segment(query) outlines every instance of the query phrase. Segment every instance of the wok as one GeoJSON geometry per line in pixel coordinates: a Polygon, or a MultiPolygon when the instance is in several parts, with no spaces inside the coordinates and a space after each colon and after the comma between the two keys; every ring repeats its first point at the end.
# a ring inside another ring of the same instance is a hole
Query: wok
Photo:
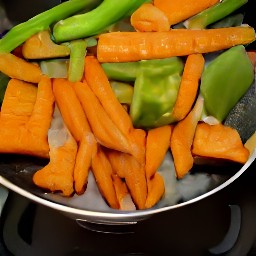
{"type": "MultiPolygon", "coordinates": [[[[0,184],[9,189],[35,202],[46,206],[61,212],[66,215],[76,220],[81,225],[87,227],[91,224],[107,224],[104,226],[121,226],[134,224],[151,216],[158,213],[177,209],[196,202],[210,196],[226,187],[241,176],[249,167],[255,159],[256,155],[255,149],[246,164],[242,166],[238,164],[231,164],[208,166],[195,166],[190,173],[182,180],[176,181],[174,167],[171,155],[167,155],[159,171],[163,175],[166,185],[166,192],[164,197],[155,207],[146,210],[128,211],[122,211],[110,209],[103,200],[96,185],[92,174],[89,175],[89,180],[87,190],[83,195],[65,198],[57,194],[47,193],[34,185],[32,182],[32,176],[34,172],[44,166],[47,162],[44,160],[32,157],[7,154],[0,155],[0,184]]],[[[7,19],[5,20],[7,27],[26,20],[34,15],[59,3],[59,1],[19,1],[10,0],[2,2],[6,11],[7,19]]],[[[246,16],[250,25],[254,26],[254,20],[249,20],[251,16],[246,16]]]]}

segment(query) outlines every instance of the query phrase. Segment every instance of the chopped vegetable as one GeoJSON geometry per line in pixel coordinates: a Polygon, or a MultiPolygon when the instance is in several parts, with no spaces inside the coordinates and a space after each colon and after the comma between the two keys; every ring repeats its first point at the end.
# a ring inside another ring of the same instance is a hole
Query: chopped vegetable
{"type": "Polygon", "coordinates": [[[244,164],[247,160],[249,156],[249,152],[244,146],[237,131],[230,127],[225,126],[221,124],[215,125],[211,125],[204,123],[200,123],[197,127],[193,143],[192,150],[193,155],[220,159],[224,159],[237,162],[244,164]]]}
{"type": "Polygon", "coordinates": [[[236,14],[230,15],[224,18],[219,21],[216,22],[211,25],[207,26],[210,28],[219,28],[230,27],[241,26],[243,22],[244,18],[244,15],[240,13],[238,13],[236,14]]]}
{"type": "Polygon", "coordinates": [[[203,71],[205,62],[203,57],[202,54],[193,54],[188,56],[185,64],[177,97],[173,110],[172,114],[174,119],[178,121],[183,119],[190,111],[197,96],[197,94],[199,86],[200,79],[203,71]]]}
{"type": "Polygon", "coordinates": [[[67,78],[68,76],[68,70],[69,60],[67,59],[48,59],[50,60],[46,60],[40,61],[40,67],[43,74],[48,76],[50,78],[67,78]]]}
{"type": "Polygon", "coordinates": [[[5,92],[10,79],[9,77],[1,72],[0,73],[0,104],[2,104],[2,100],[3,102],[5,92]]]}
{"type": "Polygon", "coordinates": [[[61,42],[84,38],[95,35],[101,32],[109,26],[120,20],[122,18],[129,12],[129,10],[138,8],[142,4],[147,0],[121,0],[123,1],[115,0],[104,0],[100,5],[91,11],[83,14],[74,15],[64,20],[62,20],[56,23],[53,28],[53,36],[57,42],[61,42]]]}
{"type": "Polygon", "coordinates": [[[240,46],[233,47],[224,52],[213,60],[205,69],[203,72],[201,80],[200,92],[204,98],[206,111],[208,114],[213,116],[221,122],[225,119],[229,112],[235,105],[238,101],[245,93],[251,85],[254,78],[254,71],[251,62],[246,53],[244,46],[240,45],[240,46]]]}
{"type": "Polygon", "coordinates": [[[252,136],[248,139],[244,145],[246,149],[247,148],[249,151],[251,155],[256,148],[256,131],[255,131],[252,136]]]}
{"type": "Polygon", "coordinates": [[[97,50],[97,57],[100,62],[125,62],[149,59],[169,58],[175,56],[184,56],[196,53],[205,53],[217,51],[229,48],[236,45],[245,44],[249,44],[255,40],[255,32],[253,28],[248,26],[240,26],[242,27],[237,27],[213,29],[197,30],[183,29],[172,29],[167,32],[116,32],[103,34],[99,35],[99,38],[97,50]]]}
{"type": "Polygon", "coordinates": [[[169,24],[173,25],[185,20],[190,17],[195,15],[204,10],[214,5],[220,1],[218,0],[199,0],[195,1],[187,0],[154,0],[154,5],[164,12],[168,16],[169,24]]]}
{"type": "Polygon", "coordinates": [[[115,81],[111,81],[113,82],[110,82],[111,87],[115,94],[115,95],[120,103],[122,104],[126,104],[130,105],[132,101],[133,94],[134,88],[132,85],[125,83],[115,81]]]}
{"type": "Polygon", "coordinates": [[[225,17],[233,12],[249,1],[247,0],[223,0],[218,3],[194,16],[185,21],[184,24],[188,29],[201,29],[205,28],[209,25],[225,17]]]}

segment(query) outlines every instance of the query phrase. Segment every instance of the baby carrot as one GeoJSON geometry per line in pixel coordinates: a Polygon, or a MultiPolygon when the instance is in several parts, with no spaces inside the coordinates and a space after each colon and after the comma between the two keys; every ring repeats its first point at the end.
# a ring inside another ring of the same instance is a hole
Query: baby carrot
{"type": "Polygon", "coordinates": [[[233,27],[214,29],[197,30],[183,29],[172,29],[167,32],[115,32],[103,34],[99,36],[97,51],[97,57],[100,62],[123,62],[136,61],[146,59],[153,59],[166,58],[176,56],[186,56],[195,53],[203,53],[212,52],[229,48],[236,45],[252,43],[255,39],[255,30],[251,27],[240,26],[242,27],[233,27]]]}
{"type": "Polygon", "coordinates": [[[28,82],[34,83],[38,83],[41,79],[42,73],[40,69],[37,65],[30,63],[25,60],[14,55],[10,53],[0,53],[0,71],[8,76],[12,78],[14,78],[28,82]]]}
{"type": "Polygon", "coordinates": [[[206,9],[215,4],[219,2],[219,0],[199,0],[195,1],[187,0],[154,0],[154,5],[161,10],[167,15],[168,19],[170,25],[173,25],[185,20],[206,9]]]}
{"type": "Polygon", "coordinates": [[[131,24],[136,30],[137,31],[145,32],[162,31],[169,31],[170,29],[168,18],[164,12],[159,9],[151,3],[145,3],[139,7],[131,16],[130,20],[131,24]]]}
{"type": "Polygon", "coordinates": [[[203,57],[202,54],[193,54],[188,56],[185,65],[177,97],[173,110],[172,114],[174,118],[174,119],[178,121],[182,119],[188,114],[191,109],[196,98],[199,85],[199,81],[204,68],[204,64],[205,62],[203,57]]]}
{"type": "Polygon", "coordinates": [[[85,63],[85,79],[87,83],[98,99],[102,105],[104,109],[109,116],[113,122],[121,132],[127,135],[129,131],[132,127],[132,122],[130,117],[118,100],[114,93],[112,88],[104,71],[97,59],[93,56],[87,56],[85,63]]]}

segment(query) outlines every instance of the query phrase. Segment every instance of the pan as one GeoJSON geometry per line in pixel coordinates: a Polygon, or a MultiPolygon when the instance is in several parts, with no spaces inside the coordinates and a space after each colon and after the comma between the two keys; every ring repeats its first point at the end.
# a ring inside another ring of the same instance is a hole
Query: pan
{"type": "MultiPolygon", "coordinates": [[[[176,179],[173,159],[171,154],[167,153],[166,157],[159,169],[159,172],[164,179],[166,189],[165,194],[158,204],[152,208],[144,210],[126,211],[115,210],[110,208],[103,199],[99,191],[92,173],[89,174],[88,185],[86,191],[83,195],[68,197],[63,197],[57,194],[48,193],[35,186],[32,181],[33,174],[47,164],[46,160],[28,156],[23,156],[12,154],[0,154],[0,184],[9,189],[35,202],[59,211],[64,214],[75,220],[82,226],[94,225],[113,226],[117,227],[122,226],[130,226],[161,212],[174,210],[181,207],[191,204],[208,197],[228,186],[242,175],[250,166],[256,158],[256,152],[254,149],[247,162],[242,166],[236,163],[220,165],[214,165],[194,166],[190,173],[181,180],[176,179]]],[[[36,6],[29,1],[18,1],[19,5],[27,6],[27,12],[18,12],[19,8],[13,8],[18,2],[9,0],[2,3],[3,11],[2,19],[0,23],[2,32],[9,29],[14,25],[24,21],[32,17],[36,14],[48,9],[60,2],[58,1],[37,1],[36,6]]],[[[244,15],[250,25],[254,25],[250,15],[244,15]]],[[[248,3],[242,10],[243,13],[249,13],[247,9],[248,3]]],[[[253,43],[250,47],[254,47],[253,43]]]]}

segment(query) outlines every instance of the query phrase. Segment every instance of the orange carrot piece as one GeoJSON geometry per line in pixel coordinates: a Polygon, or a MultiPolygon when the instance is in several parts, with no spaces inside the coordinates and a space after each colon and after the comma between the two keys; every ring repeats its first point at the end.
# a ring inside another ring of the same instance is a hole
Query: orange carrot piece
{"type": "Polygon", "coordinates": [[[170,29],[168,18],[165,13],[151,3],[146,3],[142,5],[141,5],[131,16],[130,20],[131,24],[135,29],[137,31],[145,32],[162,31],[169,31],[170,29]]]}
{"type": "Polygon", "coordinates": [[[33,83],[37,83],[40,81],[42,74],[41,70],[40,70],[39,66],[36,65],[28,62],[23,59],[16,56],[10,53],[0,53],[0,71],[8,76],[12,78],[15,78],[24,81],[33,83]]]}
{"type": "Polygon", "coordinates": [[[205,60],[202,54],[193,54],[188,56],[185,65],[180,86],[179,89],[177,97],[173,110],[172,114],[174,118],[174,119],[178,121],[182,119],[188,114],[191,109],[196,98],[199,85],[199,81],[201,77],[204,67],[205,60]]]}
{"type": "Polygon", "coordinates": [[[172,134],[173,126],[171,125],[168,125],[156,128],[155,128],[148,131],[146,142],[146,167],[145,165],[147,179],[151,179],[153,177],[160,166],[164,159],[170,144],[171,134],[172,134]]]}
{"type": "Polygon", "coordinates": [[[90,88],[86,83],[86,81],[82,82],[84,83],[79,82],[75,83],[74,86],[75,91],[82,105],[87,117],[92,130],[95,136],[99,143],[106,147],[120,151],[129,153],[131,152],[131,148],[130,144],[128,140],[120,131],[115,125],[109,117],[102,106],[97,98],[90,88]]]}
{"type": "Polygon", "coordinates": [[[197,30],[181,29],[172,29],[167,32],[116,32],[101,34],[99,38],[97,50],[97,57],[100,62],[122,62],[137,61],[145,59],[153,59],[166,58],[176,56],[185,56],[196,53],[203,53],[212,52],[229,48],[236,45],[247,44],[255,40],[255,30],[251,27],[244,27],[234,27],[214,29],[197,30]]]}
{"type": "Polygon", "coordinates": [[[96,182],[101,193],[111,208],[118,209],[120,208],[113,183],[112,177],[113,173],[112,167],[111,166],[107,158],[102,149],[98,146],[97,152],[95,155],[92,159],[92,170],[95,177],[96,182]]]}
{"type": "Polygon", "coordinates": [[[126,136],[132,127],[132,122],[130,117],[118,100],[114,93],[106,75],[103,69],[97,59],[93,56],[87,56],[85,62],[85,79],[87,83],[98,99],[109,116],[113,122],[121,132],[126,136]]]}
{"type": "Polygon", "coordinates": [[[197,124],[201,116],[202,111],[203,107],[203,98],[199,97],[197,100],[195,105],[188,115],[184,119],[177,123],[174,128],[172,134],[170,144],[171,151],[173,156],[176,173],[177,178],[182,178],[189,172],[193,165],[193,158],[191,148],[197,124]]]}
{"type": "Polygon", "coordinates": [[[147,181],[148,183],[148,194],[147,199],[145,204],[145,208],[150,208],[152,207],[161,199],[165,192],[165,186],[163,177],[157,172],[156,172],[153,177],[149,180],[147,181]]]}
{"type": "Polygon", "coordinates": [[[168,18],[170,26],[171,25],[173,25],[185,20],[190,17],[195,15],[219,2],[219,0],[199,0],[195,1],[187,0],[154,0],[154,5],[166,14],[168,18]]]}
{"type": "Polygon", "coordinates": [[[199,123],[196,129],[195,135],[192,147],[192,152],[194,155],[214,158],[225,159],[241,163],[245,163],[248,159],[249,155],[249,151],[245,148],[237,131],[230,127],[222,125],[224,124],[211,125],[204,123],[199,123]]]}

